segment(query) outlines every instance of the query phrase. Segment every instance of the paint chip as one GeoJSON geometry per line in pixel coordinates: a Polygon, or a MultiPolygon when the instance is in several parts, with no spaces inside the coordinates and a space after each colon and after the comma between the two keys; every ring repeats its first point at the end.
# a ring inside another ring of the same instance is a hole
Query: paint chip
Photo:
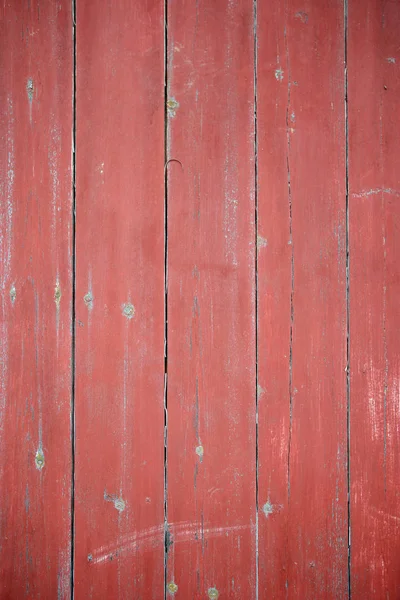
{"type": "Polygon", "coordinates": [[[118,498],[114,500],[114,505],[115,507],[119,512],[123,512],[125,509],[125,502],[122,498],[118,498]]]}
{"type": "Polygon", "coordinates": [[[45,464],[45,460],[44,455],[42,449],[39,448],[36,453],[35,458],[35,463],[36,467],[38,470],[42,470],[45,464]]]}
{"type": "Polygon", "coordinates": [[[117,511],[122,512],[126,509],[126,504],[124,500],[120,497],[118,497],[114,495],[109,495],[105,490],[104,495],[104,500],[107,502],[112,502],[117,511]]]}
{"type": "Polygon", "coordinates": [[[295,17],[300,19],[304,24],[307,24],[308,22],[308,15],[306,12],[302,11],[298,11],[295,15],[295,17]]]}
{"type": "Polygon", "coordinates": [[[216,599],[219,597],[219,593],[217,589],[214,587],[208,589],[208,595],[210,599],[216,599]]]}
{"type": "Polygon", "coordinates": [[[172,594],[174,594],[178,591],[178,587],[176,583],[174,582],[169,582],[167,585],[168,592],[172,594]]]}
{"type": "Polygon", "coordinates": [[[92,309],[93,307],[93,297],[90,291],[86,293],[84,297],[84,301],[86,305],[89,309],[92,309]]]}
{"type": "Polygon", "coordinates": [[[16,299],[16,289],[14,284],[13,284],[10,289],[10,296],[11,302],[13,305],[16,299]]]}
{"type": "Polygon", "coordinates": [[[123,305],[122,309],[123,315],[129,319],[133,318],[134,314],[135,314],[135,310],[134,306],[130,303],[127,303],[123,305]]]}
{"type": "Polygon", "coordinates": [[[28,97],[29,103],[32,104],[34,92],[34,88],[33,81],[31,78],[28,78],[26,86],[26,89],[28,97]]]}
{"type": "Polygon", "coordinates": [[[275,76],[276,80],[281,82],[283,80],[284,74],[283,70],[280,68],[279,68],[275,70],[275,76]]]}
{"type": "Polygon", "coordinates": [[[260,249],[264,247],[267,247],[268,243],[267,240],[260,235],[257,235],[257,248],[260,249]]]}
{"type": "Polygon", "coordinates": [[[200,446],[197,446],[195,451],[198,456],[200,457],[200,460],[201,462],[204,455],[204,449],[202,445],[198,445],[200,446]]]}
{"type": "Polygon", "coordinates": [[[274,507],[270,501],[269,498],[266,503],[265,503],[263,507],[263,511],[266,517],[268,518],[268,516],[274,512],[274,507]]]}
{"type": "Polygon", "coordinates": [[[386,59],[388,63],[394,64],[396,63],[396,59],[393,57],[389,57],[386,59]]]}
{"type": "Polygon", "coordinates": [[[179,108],[179,104],[174,97],[167,99],[167,110],[168,116],[173,117],[177,116],[176,115],[177,109],[179,108]]]}
{"type": "Polygon", "coordinates": [[[265,392],[265,391],[262,387],[262,386],[258,384],[257,387],[257,398],[260,398],[265,392]]]}
{"type": "Polygon", "coordinates": [[[61,298],[61,290],[59,282],[57,280],[54,293],[54,299],[57,305],[58,306],[59,306],[61,298]]]}

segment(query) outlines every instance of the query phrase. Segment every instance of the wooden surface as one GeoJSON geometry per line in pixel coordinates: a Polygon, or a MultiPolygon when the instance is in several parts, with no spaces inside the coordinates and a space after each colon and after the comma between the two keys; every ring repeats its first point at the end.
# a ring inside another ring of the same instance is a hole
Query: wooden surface
{"type": "Polygon", "coordinates": [[[312,0],[300,11],[296,2],[259,3],[258,22],[257,124],[258,129],[258,289],[259,479],[259,583],[262,598],[347,598],[347,507],[346,290],[346,238],[344,64],[344,16],[342,3],[312,0]]]}
{"type": "Polygon", "coordinates": [[[5,3],[1,9],[0,42],[0,134],[1,138],[0,187],[1,199],[0,232],[1,323],[0,346],[0,598],[70,598],[71,544],[71,436],[70,422],[71,400],[72,248],[72,62],[71,13],[70,2],[33,1],[5,3]]]}
{"type": "Polygon", "coordinates": [[[162,598],[164,585],[164,277],[164,106],[163,5],[160,1],[113,5],[103,1],[96,3],[77,2],[77,140],[76,179],[77,199],[76,226],[76,416],[75,589],[78,598],[162,598]]]}
{"type": "Polygon", "coordinates": [[[351,577],[354,598],[397,598],[400,590],[400,406],[399,401],[400,345],[398,333],[400,318],[399,292],[400,226],[400,186],[398,162],[400,117],[398,100],[400,91],[399,54],[400,11],[398,3],[368,0],[363,3],[349,4],[348,64],[349,80],[349,215],[350,249],[350,347],[351,389],[350,432],[351,448],[350,465],[351,487],[351,577]]]}
{"type": "Polygon", "coordinates": [[[255,365],[255,287],[254,172],[253,7],[247,0],[214,2],[209,0],[198,5],[187,0],[170,3],[168,8],[167,101],[168,113],[167,158],[182,161],[168,163],[168,381],[167,392],[168,426],[167,473],[169,531],[172,543],[167,554],[167,585],[177,585],[177,598],[255,598],[256,562],[256,461],[255,416],[256,394],[255,365]]]}
{"type": "Polygon", "coordinates": [[[400,588],[400,467],[399,340],[400,183],[398,173],[400,4],[392,0],[262,1],[242,0],[141,0],[136,2],[9,0],[0,8],[0,283],[0,598],[153,599],[397,599],[400,588]]]}

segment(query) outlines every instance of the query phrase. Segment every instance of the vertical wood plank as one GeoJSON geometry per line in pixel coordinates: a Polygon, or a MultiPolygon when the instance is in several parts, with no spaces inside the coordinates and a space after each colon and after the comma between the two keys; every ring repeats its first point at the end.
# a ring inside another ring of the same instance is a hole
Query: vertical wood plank
{"type": "Polygon", "coordinates": [[[256,567],[255,538],[256,441],[255,436],[255,314],[254,95],[253,5],[249,0],[196,3],[188,0],[168,2],[168,159],[182,161],[168,163],[168,466],[167,477],[168,493],[169,549],[167,563],[167,593],[183,598],[255,598],[256,567]]]}
{"type": "Polygon", "coordinates": [[[400,293],[399,267],[400,253],[400,182],[398,169],[400,112],[399,107],[400,82],[399,63],[400,7],[398,3],[379,0],[367,0],[362,3],[349,1],[348,34],[349,171],[350,293],[351,443],[351,581],[353,598],[397,598],[400,587],[400,489],[398,483],[400,468],[400,344],[398,336],[400,317],[399,297],[400,293]]]}
{"type": "Polygon", "coordinates": [[[302,4],[276,1],[271,3],[259,2],[257,14],[258,60],[257,94],[258,154],[258,326],[259,440],[259,598],[347,598],[347,429],[346,366],[346,205],[344,79],[344,11],[342,2],[307,0],[302,4]]]}
{"type": "Polygon", "coordinates": [[[0,125],[1,147],[0,172],[0,266],[1,288],[0,374],[0,598],[70,598],[71,513],[71,336],[72,294],[72,178],[71,167],[72,145],[72,23],[70,2],[45,0],[3,3],[0,12],[0,125]]]}
{"type": "Polygon", "coordinates": [[[76,298],[76,546],[75,577],[77,598],[162,598],[164,586],[164,169],[164,23],[163,2],[156,0],[139,2],[77,1],[77,184],[76,243],[77,265],[76,298]]]}

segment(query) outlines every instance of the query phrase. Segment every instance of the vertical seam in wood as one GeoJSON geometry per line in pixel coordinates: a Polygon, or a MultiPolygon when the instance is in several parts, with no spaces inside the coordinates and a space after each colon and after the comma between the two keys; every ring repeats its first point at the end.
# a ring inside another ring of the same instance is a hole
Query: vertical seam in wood
{"type": "Polygon", "coordinates": [[[164,273],[164,375],[164,590],[163,594],[164,600],[166,600],[167,578],[167,568],[169,539],[168,520],[168,464],[167,460],[168,424],[167,400],[168,384],[167,378],[168,360],[168,176],[167,172],[168,152],[168,116],[167,112],[168,78],[168,0],[164,0],[164,166],[164,273]]]}
{"type": "Polygon", "coordinates": [[[259,458],[258,454],[259,450],[258,439],[259,434],[258,415],[259,410],[258,401],[258,303],[258,201],[258,146],[257,123],[257,64],[258,54],[257,31],[257,0],[253,1],[253,17],[254,21],[253,25],[254,47],[254,179],[254,191],[255,211],[254,215],[255,221],[255,238],[254,242],[255,252],[255,394],[256,446],[256,499],[256,514],[255,521],[256,529],[255,533],[256,555],[256,587],[255,594],[256,600],[259,598],[259,522],[258,518],[259,514],[259,458]]]}
{"type": "Polygon", "coordinates": [[[348,592],[349,600],[351,597],[351,519],[350,472],[350,290],[349,286],[350,280],[349,272],[350,266],[349,239],[349,137],[348,114],[348,0],[344,0],[344,100],[345,122],[345,182],[346,204],[346,389],[347,411],[347,500],[348,536],[348,592]]]}
{"type": "Polygon", "coordinates": [[[72,52],[73,56],[72,91],[72,299],[71,348],[71,533],[71,568],[70,581],[71,588],[70,592],[72,600],[74,597],[74,566],[75,550],[74,545],[75,535],[75,370],[76,358],[75,354],[76,348],[75,342],[76,294],[76,70],[77,60],[76,25],[76,0],[72,0],[72,52]]]}

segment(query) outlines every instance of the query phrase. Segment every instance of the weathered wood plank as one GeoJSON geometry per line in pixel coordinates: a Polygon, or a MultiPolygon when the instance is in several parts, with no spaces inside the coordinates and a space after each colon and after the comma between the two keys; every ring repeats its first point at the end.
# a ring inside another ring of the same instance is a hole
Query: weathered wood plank
{"type": "Polygon", "coordinates": [[[194,3],[187,0],[168,2],[168,159],[179,159],[183,165],[171,161],[168,166],[168,514],[171,542],[167,565],[167,586],[170,593],[177,589],[177,598],[255,598],[256,569],[255,538],[255,464],[255,262],[253,34],[253,5],[249,0],[194,3]]]}
{"type": "Polygon", "coordinates": [[[163,1],[111,3],[105,0],[93,3],[77,0],[77,175],[76,251],[77,257],[76,307],[76,546],[75,577],[77,598],[162,598],[164,587],[164,192],[164,27],[163,1]]]}
{"type": "Polygon", "coordinates": [[[346,322],[346,237],[344,67],[344,11],[342,2],[309,0],[303,4],[276,1],[259,3],[257,12],[258,62],[257,92],[258,154],[258,337],[259,433],[259,598],[347,598],[347,479],[346,322]]]}
{"type": "Polygon", "coordinates": [[[397,598],[400,587],[400,490],[398,481],[400,470],[400,406],[399,402],[400,346],[398,331],[400,320],[400,283],[399,272],[400,250],[400,183],[398,161],[400,146],[399,138],[400,116],[399,105],[400,83],[399,61],[400,7],[398,3],[379,0],[349,3],[348,38],[349,166],[350,297],[351,441],[351,581],[353,598],[397,598]]]}
{"type": "Polygon", "coordinates": [[[0,125],[1,147],[0,172],[0,267],[1,291],[0,378],[0,598],[70,598],[71,509],[71,430],[70,425],[71,391],[72,257],[72,89],[73,85],[71,3],[64,1],[4,2],[0,14],[0,125]]]}

